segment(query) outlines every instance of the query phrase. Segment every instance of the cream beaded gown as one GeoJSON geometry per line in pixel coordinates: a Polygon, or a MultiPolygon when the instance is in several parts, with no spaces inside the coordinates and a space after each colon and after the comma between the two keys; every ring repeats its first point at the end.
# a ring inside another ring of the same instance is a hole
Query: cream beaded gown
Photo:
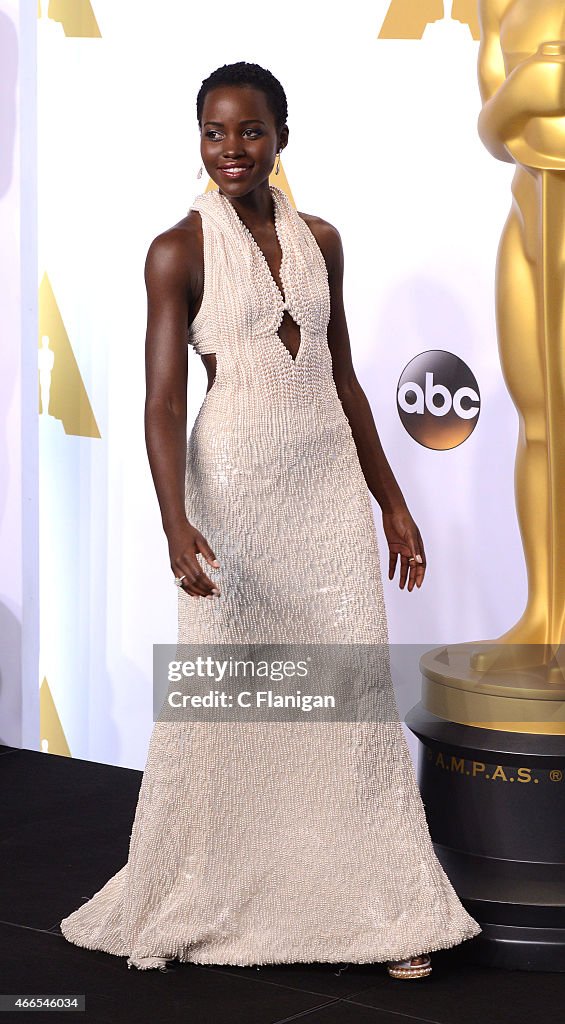
{"type": "MultiPolygon", "coordinates": [[[[465,911],[434,852],[408,748],[397,715],[384,714],[375,721],[157,721],[153,730],[126,863],[98,892],[61,922],[62,932],[71,943],[127,957],[130,967],[163,967],[170,958],[197,963],[246,965],[297,961],[370,962],[397,960],[460,943],[482,931],[478,923],[465,911]]],[[[200,408],[187,443],[186,516],[207,538],[221,565],[218,570],[196,557],[221,590],[219,599],[194,599],[179,589],[179,642],[376,645],[378,670],[367,685],[378,705],[396,708],[386,653],[387,625],[377,539],[369,495],[349,425],[335,387],[327,338],[330,298],[325,262],[314,236],[282,190],[271,185],[276,229],[282,252],[282,294],[259,247],[227,198],[216,190],[197,195],[192,207],[202,215],[205,280],[203,301],[187,338],[198,353],[217,353],[216,377],[200,408]],[[295,360],[277,333],[286,309],[301,329],[301,344],[295,360]]],[[[331,689],[350,685],[345,678],[331,680],[331,689]]]]}

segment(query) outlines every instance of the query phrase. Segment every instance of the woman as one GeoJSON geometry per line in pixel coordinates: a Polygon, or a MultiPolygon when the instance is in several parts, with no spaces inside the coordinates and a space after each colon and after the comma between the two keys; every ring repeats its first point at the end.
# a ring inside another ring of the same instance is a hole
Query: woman
{"type": "Polygon", "coordinates": [[[450,946],[480,933],[480,926],[466,913],[435,856],[407,745],[398,719],[387,656],[387,628],[377,543],[368,486],[379,502],[390,553],[390,579],[400,558],[400,587],[422,586],[426,564],[422,540],[382,450],[367,400],[354,375],[342,299],[343,256],[338,231],[319,217],[298,213],[268,177],[288,138],[286,98],[280,83],[259,65],[241,63],[220,68],[203,82],[197,100],[203,164],[219,189],[198,195],[187,217],[152,242],[146,265],[148,300],[146,431],[148,451],[179,596],[179,642],[189,644],[312,644],[331,653],[326,684],[358,692],[375,713],[372,720],[302,721],[156,722],[131,837],[129,862],[86,904],[61,924],[70,941],[128,956],[128,966],[165,968],[167,959],[238,965],[300,961],[385,962],[393,977],[422,977],[431,973],[429,950],[450,946]],[[186,447],[186,325],[191,343],[205,362],[210,382],[186,447]],[[340,669],[340,653],[350,659],[351,674],[340,669]]]}

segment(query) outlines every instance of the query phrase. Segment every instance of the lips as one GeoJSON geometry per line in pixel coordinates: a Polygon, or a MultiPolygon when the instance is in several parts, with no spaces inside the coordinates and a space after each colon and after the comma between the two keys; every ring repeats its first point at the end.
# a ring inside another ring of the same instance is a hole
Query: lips
{"type": "Polygon", "coordinates": [[[220,172],[226,176],[226,177],[236,179],[242,177],[250,170],[250,166],[246,165],[232,165],[219,168],[220,172]]]}

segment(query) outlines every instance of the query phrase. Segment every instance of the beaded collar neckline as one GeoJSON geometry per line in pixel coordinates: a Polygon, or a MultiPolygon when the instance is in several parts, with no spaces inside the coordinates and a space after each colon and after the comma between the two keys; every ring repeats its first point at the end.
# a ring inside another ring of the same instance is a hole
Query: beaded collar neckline
{"type": "MultiPolygon", "coordinates": [[[[288,302],[275,280],[265,256],[252,233],[242,220],[228,198],[218,190],[214,190],[222,201],[223,206],[229,206],[237,225],[241,228],[264,265],[271,285],[281,306],[281,319],[283,311],[288,309],[288,302]]],[[[281,197],[285,194],[276,186],[269,184],[269,188],[273,199],[274,223],[276,233],[281,251],[281,263],[279,272],[282,285],[287,294],[287,288],[284,275],[286,262],[285,244],[283,242],[283,233],[281,229],[281,197]]]]}

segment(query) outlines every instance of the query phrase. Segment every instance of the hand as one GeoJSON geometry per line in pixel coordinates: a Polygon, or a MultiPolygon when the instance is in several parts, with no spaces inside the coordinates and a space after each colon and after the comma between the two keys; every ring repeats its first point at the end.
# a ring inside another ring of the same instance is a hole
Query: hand
{"type": "Polygon", "coordinates": [[[218,587],[203,571],[196,557],[197,552],[201,553],[209,564],[219,569],[219,564],[214,553],[202,533],[192,525],[187,521],[168,535],[170,561],[171,567],[176,578],[185,577],[181,585],[183,590],[191,596],[208,598],[220,594],[218,587]]]}
{"type": "Polygon", "coordinates": [[[414,585],[421,587],[424,577],[426,566],[426,561],[423,543],[419,530],[407,508],[403,507],[392,512],[383,512],[383,525],[390,552],[389,563],[389,579],[393,579],[399,554],[401,563],[400,572],[399,587],[403,590],[409,570],[408,591],[412,591],[414,585]],[[414,561],[409,562],[412,557],[414,561]]]}

